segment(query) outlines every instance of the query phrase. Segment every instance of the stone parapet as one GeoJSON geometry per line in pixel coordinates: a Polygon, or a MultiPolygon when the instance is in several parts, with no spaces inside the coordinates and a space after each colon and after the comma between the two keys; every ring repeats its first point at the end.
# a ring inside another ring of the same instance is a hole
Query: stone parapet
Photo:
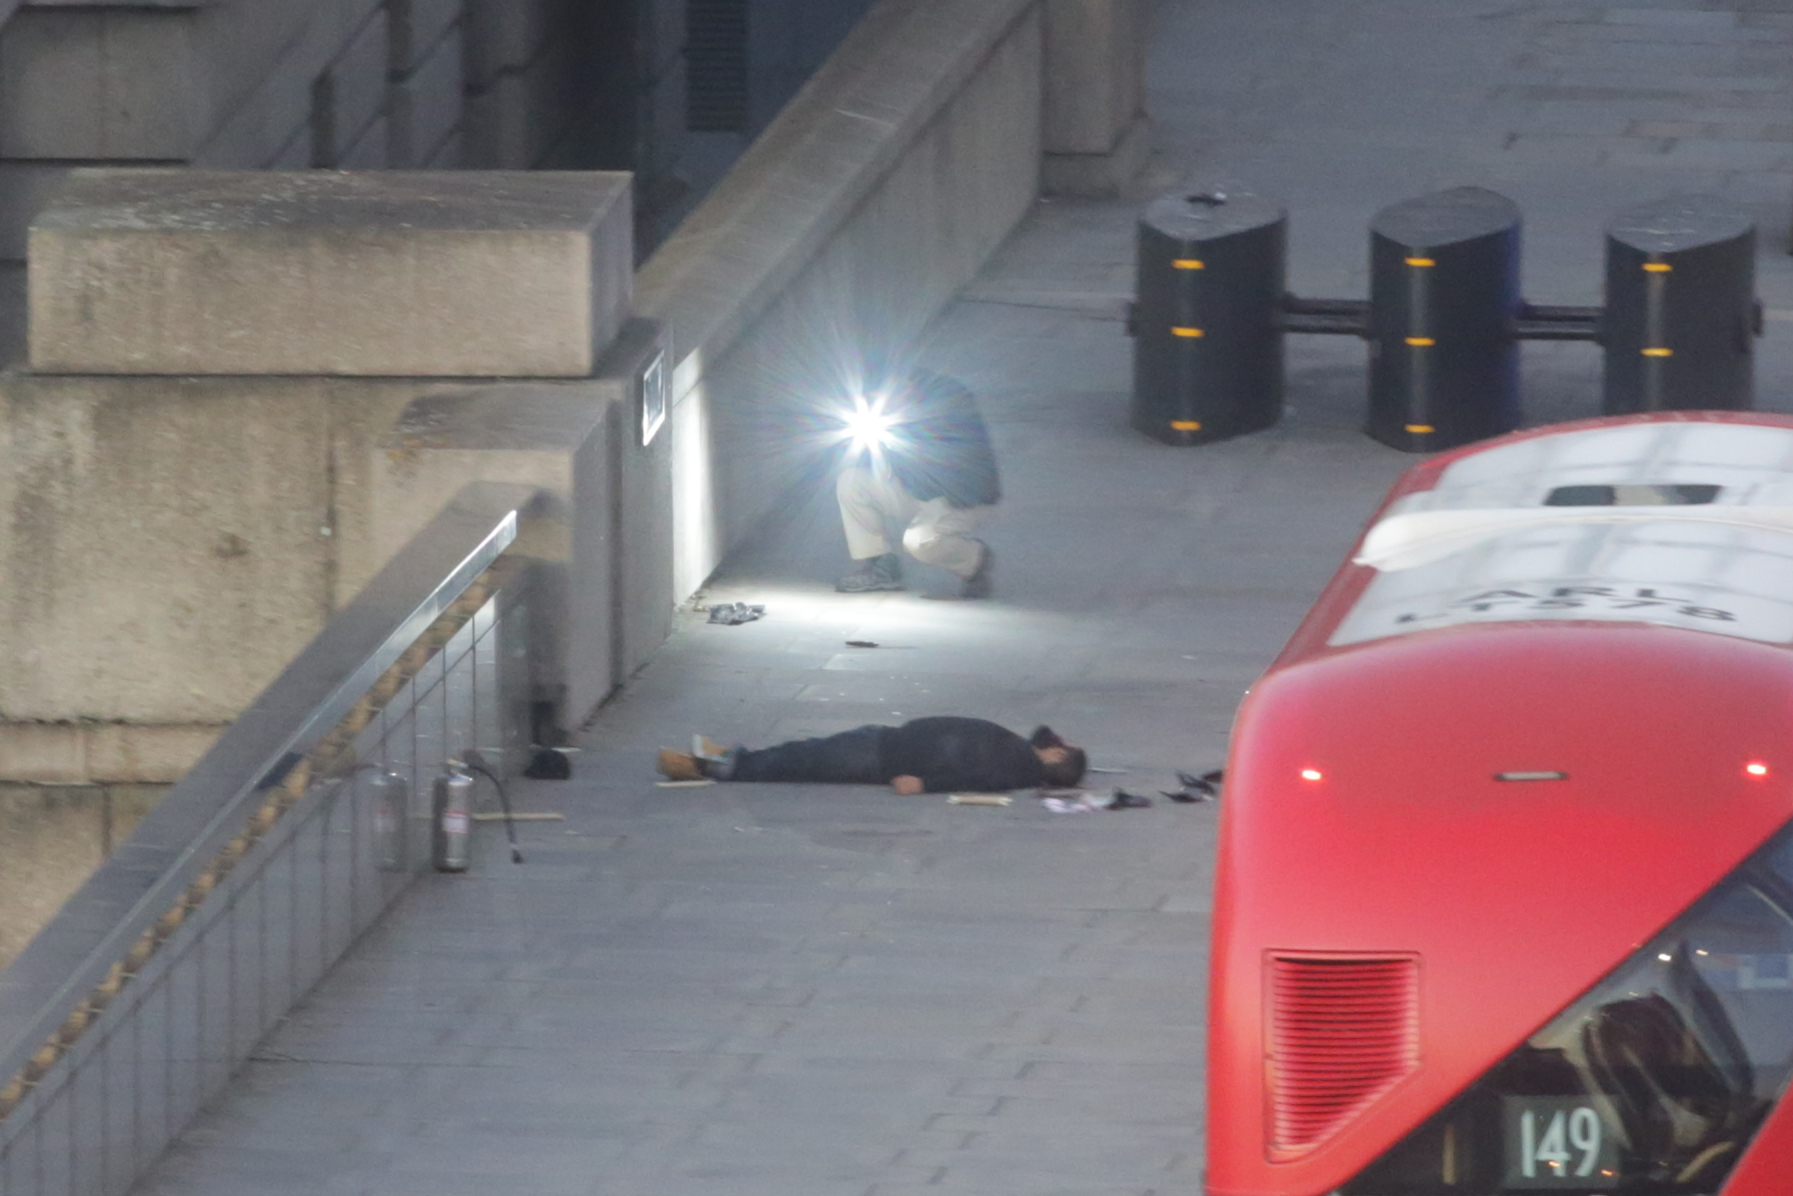
{"type": "Polygon", "coordinates": [[[30,361],[37,372],[103,374],[283,374],[444,377],[583,377],[618,330],[630,304],[632,233],[628,175],[607,172],[437,173],[218,172],[104,169],[75,171],[31,227],[29,245],[30,361]]]}

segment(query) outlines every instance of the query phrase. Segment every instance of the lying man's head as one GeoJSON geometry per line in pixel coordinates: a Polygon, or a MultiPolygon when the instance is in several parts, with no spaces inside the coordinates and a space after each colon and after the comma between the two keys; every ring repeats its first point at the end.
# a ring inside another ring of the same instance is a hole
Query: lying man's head
{"type": "Polygon", "coordinates": [[[1044,765],[1045,786],[1053,788],[1072,788],[1079,785],[1087,769],[1087,755],[1084,750],[1067,742],[1049,727],[1041,725],[1034,730],[1029,741],[1044,765]]]}

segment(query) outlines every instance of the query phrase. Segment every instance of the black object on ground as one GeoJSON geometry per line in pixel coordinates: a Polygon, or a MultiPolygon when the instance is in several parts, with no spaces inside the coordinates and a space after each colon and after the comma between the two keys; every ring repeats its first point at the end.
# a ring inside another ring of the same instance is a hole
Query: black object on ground
{"type": "Polygon", "coordinates": [[[764,616],[766,608],[762,605],[752,605],[744,603],[723,603],[710,606],[708,622],[712,624],[737,625],[757,620],[764,616]]]}
{"type": "Polygon", "coordinates": [[[1109,810],[1118,810],[1134,808],[1146,808],[1154,805],[1151,798],[1140,795],[1132,794],[1118,788],[1114,792],[1112,800],[1104,807],[1109,810]]]}
{"type": "Polygon", "coordinates": [[[1177,792],[1160,791],[1173,802],[1192,803],[1218,800],[1224,775],[1223,770],[1216,768],[1198,776],[1180,771],[1176,774],[1181,790],[1177,792]]]}
{"type": "Polygon", "coordinates": [[[865,649],[876,648],[880,646],[877,642],[866,640],[848,640],[844,642],[846,646],[865,649]]]}
{"type": "Polygon", "coordinates": [[[529,779],[552,780],[565,780],[571,777],[571,763],[566,755],[552,748],[536,748],[522,774],[529,779]]]}

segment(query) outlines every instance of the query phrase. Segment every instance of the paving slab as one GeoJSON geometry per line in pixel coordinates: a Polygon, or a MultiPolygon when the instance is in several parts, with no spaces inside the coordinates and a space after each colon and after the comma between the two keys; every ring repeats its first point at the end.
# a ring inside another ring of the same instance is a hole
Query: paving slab
{"type": "MultiPolygon", "coordinates": [[[[1292,288],[1310,296],[1364,295],[1369,217],[1382,206],[1437,187],[1479,183],[1512,195],[1526,213],[1525,293],[1537,303],[1598,303],[1603,224],[1620,207],[1680,191],[1713,190],[1747,206],[1761,221],[1761,292],[1771,312],[1757,370],[1762,406],[1793,412],[1793,265],[1785,255],[1793,100],[1793,0],[1516,3],[1505,0],[1162,0],[1154,9],[1150,103],[1158,152],[1132,201],[1044,202],[935,329],[925,359],[979,391],[1003,462],[1008,499],[988,534],[999,555],[998,598],[984,605],[933,600],[949,579],[915,568],[912,593],[844,598],[829,587],[846,558],[826,493],[730,561],[704,597],[766,603],[764,621],[722,628],[686,611],[666,648],[583,735],[570,782],[521,785],[520,805],[567,815],[520,828],[528,863],[510,865],[491,825],[474,873],[420,883],[266,1043],[223,1099],[138,1189],[140,1196],[300,1192],[342,1196],[516,1192],[621,1196],[1195,1196],[1200,1192],[1205,958],[1216,808],[1165,804],[1126,813],[1054,816],[1027,796],[1000,810],[847,786],[655,787],[651,753],[696,731],[748,743],[941,712],[1053,725],[1091,750],[1099,784],[1153,793],[1178,769],[1218,765],[1238,698],[1287,636],[1407,457],[1363,438],[1364,348],[1343,338],[1290,338],[1288,412],[1275,430],[1195,450],[1149,444],[1126,427],[1130,347],[1122,328],[1138,200],[1194,183],[1249,185],[1289,204],[1292,288]]],[[[1597,413],[1600,359],[1591,346],[1547,343],[1523,349],[1526,417],[1537,423],[1597,413]]]]}

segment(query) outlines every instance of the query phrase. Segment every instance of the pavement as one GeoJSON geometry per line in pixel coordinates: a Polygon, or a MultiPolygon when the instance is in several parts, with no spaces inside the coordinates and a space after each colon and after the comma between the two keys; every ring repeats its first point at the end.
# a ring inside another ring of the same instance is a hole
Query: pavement
{"type": "MultiPolygon", "coordinates": [[[[1176,770],[1218,766],[1239,697],[1289,634],[1407,458],[1362,437],[1364,347],[1343,338],[1290,338],[1288,414],[1275,430],[1195,450],[1156,446],[1126,427],[1130,347],[1121,326],[1139,200],[1182,184],[1252,187],[1290,205],[1292,289],[1313,298],[1366,293],[1367,222],[1379,207],[1437,187],[1476,183],[1508,193],[1526,212],[1525,292],[1536,303],[1599,303],[1602,225],[1620,207],[1682,191],[1716,191],[1750,207],[1761,223],[1761,293],[1771,313],[1757,371],[1764,407],[1793,411],[1793,265],[1785,255],[1793,168],[1793,3],[1464,0],[1159,0],[1153,21],[1150,105],[1159,151],[1136,196],[1113,202],[1044,202],[932,333],[925,358],[979,390],[1004,465],[1007,498],[988,535],[998,554],[998,598],[986,604],[937,600],[948,579],[916,568],[910,594],[839,597],[828,583],[847,564],[827,495],[814,495],[726,565],[702,600],[765,603],[762,622],[715,627],[691,610],[640,677],[581,734],[572,781],[522,785],[518,804],[567,816],[522,827],[527,863],[510,865],[491,825],[474,873],[421,881],[265,1044],[226,1094],[137,1189],[139,1196],[393,1196],[512,1192],[561,1196],[1198,1196],[1202,1163],[1204,975],[1216,806],[1168,804],[1121,812],[1055,815],[1024,793],[1008,808],[965,807],[871,789],[763,785],[657,788],[651,753],[696,731],[749,744],[943,712],[1053,726],[1091,751],[1094,786],[1158,795],[1176,770]]],[[[1525,404],[1532,423],[1598,413],[1599,355],[1590,345],[1526,345],[1525,404]]]]}

